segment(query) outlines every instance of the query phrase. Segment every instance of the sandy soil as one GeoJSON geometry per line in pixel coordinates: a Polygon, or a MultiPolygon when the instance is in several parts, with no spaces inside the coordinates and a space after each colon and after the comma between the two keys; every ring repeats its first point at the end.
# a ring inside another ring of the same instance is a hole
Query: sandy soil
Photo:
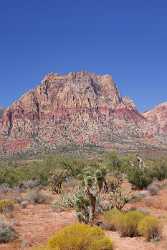
{"type": "Polygon", "coordinates": [[[54,212],[53,211],[50,206],[51,205],[29,205],[28,208],[24,209],[18,208],[16,209],[15,214],[13,221],[14,227],[19,234],[19,236],[20,240],[10,244],[6,244],[0,245],[0,250],[26,250],[31,249],[32,246],[42,244],[40,243],[45,243],[50,235],[51,235],[59,229],[67,225],[76,222],[75,213],[72,211],[58,213],[54,212]]]}

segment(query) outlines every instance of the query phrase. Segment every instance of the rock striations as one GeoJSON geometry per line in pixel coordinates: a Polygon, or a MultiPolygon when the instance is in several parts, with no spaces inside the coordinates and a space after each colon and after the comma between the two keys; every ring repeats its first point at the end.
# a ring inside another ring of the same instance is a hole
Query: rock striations
{"type": "Polygon", "coordinates": [[[98,75],[91,73],[81,72],[62,75],[51,73],[45,76],[40,85],[27,93],[5,110],[0,117],[0,154],[12,154],[18,152],[23,152],[29,150],[37,151],[43,149],[54,150],[60,146],[77,145],[95,145],[107,148],[116,148],[124,150],[134,150],[140,148],[166,146],[167,142],[163,135],[167,135],[167,104],[161,105],[154,110],[143,114],[139,113],[132,100],[127,97],[121,97],[115,83],[110,75],[98,75]]]}

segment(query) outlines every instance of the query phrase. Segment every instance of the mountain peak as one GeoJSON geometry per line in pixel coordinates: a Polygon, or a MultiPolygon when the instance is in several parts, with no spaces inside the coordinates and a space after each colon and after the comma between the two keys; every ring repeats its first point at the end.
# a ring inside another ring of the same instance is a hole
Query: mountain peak
{"type": "Polygon", "coordinates": [[[161,142],[156,125],[152,121],[147,115],[139,113],[133,101],[128,97],[121,97],[118,89],[111,75],[106,74],[100,75],[83,71],[78,72],[71,72],[66,74],[50,73],[44,76],[40,85],[23,95],[19,100],[15,102],[7,109],[3,113],[0,123],[0,153],[10,153],[29,150],[37,150],[45,148],[52,150],[60,146],[73,144],[80,145],[91,144],[109,148],[121,148],[124,150],[133,150],[142,147],[151,146],[153,143],[153,138],[156,144],[161,142]]]}

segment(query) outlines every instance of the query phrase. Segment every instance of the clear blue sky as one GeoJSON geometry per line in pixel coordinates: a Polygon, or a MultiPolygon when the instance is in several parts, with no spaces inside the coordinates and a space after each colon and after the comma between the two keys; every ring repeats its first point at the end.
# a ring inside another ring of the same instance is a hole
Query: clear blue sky
{"type": "Polygon", "coordinates": [[[72,71],[84,70],[99,73],[110,73],[118,85],[122,95],[127,95],[133,98],[140,110],[146,110],[161,102],[167,101],[167,0],[5,0],[1,0],[0,7],[0,104],[6,106],[10,104],[27,90],[37,85],[43,76],[48,72],[56,72],[60,73],[72,71]]]}

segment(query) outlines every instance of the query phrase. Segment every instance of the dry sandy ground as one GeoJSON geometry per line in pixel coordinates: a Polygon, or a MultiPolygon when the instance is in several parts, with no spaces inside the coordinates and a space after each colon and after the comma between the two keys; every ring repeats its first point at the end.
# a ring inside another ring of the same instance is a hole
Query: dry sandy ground
{"type": "Polygon", "coordinates": [[[37,245],[38,245],[47,241],[48,237],[61,228],[76,221],[75,217],[75,213],[72,211],[59,213],[53,212],[53,211],[50,207],[50,205],[29,205],[28,208],[24,209],[18,208],[16,210],[15,215],[13,220],[15,225],[14,227],[19,234],[21,240],[18,241],[10,244],[6,244],[0,245],[0,250],[24,250],[31,249],[32,246],[37,245]]]}
{"type": "MultiPolygon", "coordinates": [[[[33,246],[45,243],[50,236],[59,229],[67,225],[75,222],[76,220],[74,211],[68,211],[60,213],[55,212],[51,209],[50,205],[29,205],[26,209],[22,209],[17,207],[14,215],[13,222],[15,228],[19,234],[20,240],[10,244],[6,244],[0,245],[0,250],[31,250],[33,246]]],[[[167,203],[167,190],[161,190],[160,195],[151,197],[151,201],[148,202],[144,200],[141,202],[133,204],[133,206],[149,208],[152,213],[156,215],[162,219],[164,224],[163,231],[163,239],[159,242],[155,242],[147,243],[144,239],[140,237],[134,238],[121,238],[118,233],[114,232],[106,232],[107,235],[112,238],[114,246],[114,250],[167,250],[167,209],[166,211],[167,203]],[[163,206],[160,208],[159,206],[155,208],[157,204],[163,206]]]]}

